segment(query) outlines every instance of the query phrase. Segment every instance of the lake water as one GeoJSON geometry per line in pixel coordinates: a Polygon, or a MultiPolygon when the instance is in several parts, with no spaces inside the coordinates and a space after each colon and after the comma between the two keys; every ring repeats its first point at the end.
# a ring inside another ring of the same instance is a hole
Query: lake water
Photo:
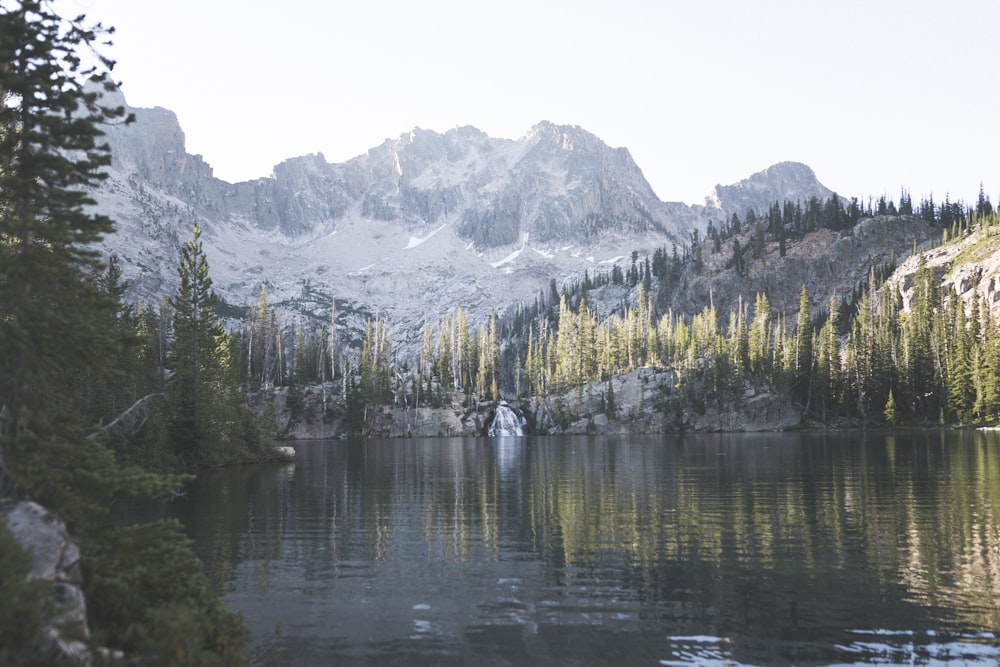
{"type": "Polygon", "coordinates": [[[201,475],[185,500],[174,504],[231,608],[243,613],[258,643],[280,631],[272,659],[286,665],[379,664],[851,665],[858,664],[996,665],[1000,659],[1000,433],[936,431],[895,435],[852,433],[322,441],[298,443],[295,464],[210,471],[201,475]]]}

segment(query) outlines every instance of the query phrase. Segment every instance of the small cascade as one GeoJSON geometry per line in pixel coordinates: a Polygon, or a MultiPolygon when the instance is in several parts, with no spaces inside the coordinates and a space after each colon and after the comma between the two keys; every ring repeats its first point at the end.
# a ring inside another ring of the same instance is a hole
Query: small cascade
{"type": "Polygon", "coordinates": [[[520,436],[524,435],[525,418],[518,412],[512,409],[506,401],[500,401],[497,406],[493,420],[488,430],[488,436],[520,436]]]}

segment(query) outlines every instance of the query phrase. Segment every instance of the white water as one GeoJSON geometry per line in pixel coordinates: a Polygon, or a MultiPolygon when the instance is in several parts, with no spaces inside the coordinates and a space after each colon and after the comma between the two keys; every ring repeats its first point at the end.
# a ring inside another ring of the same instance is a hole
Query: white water
{"type": "Polygon", "coordinates": [[[523,428],[526,423],[524,417],[510,408],[506,401],[501,401],[498,405],[495,414],[494,419],[488,430],[488,436],[524,436],[523,428]]]}

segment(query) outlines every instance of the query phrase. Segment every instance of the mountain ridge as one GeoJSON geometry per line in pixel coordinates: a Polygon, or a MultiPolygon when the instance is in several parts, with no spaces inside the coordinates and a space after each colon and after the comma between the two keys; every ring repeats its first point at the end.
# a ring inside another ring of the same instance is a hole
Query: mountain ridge
{"type": "Polygon", "coordinates": [[[277,306],[297,316],[326,320],[333,299],[359,319],[345,324],[352,329],[373,311],[385,314],[407,338],[427,317],[462,306],[473,321],[483,321],[493,312],[531,301],[555,279],[559,284],[588,272],[607,270],[634,251],[650,255],[657,247],[686,246],[692,233],[746,211],[725,207],[784,200],[788,189],[803,197],[829,193],[807,166],[787,162],[768,179],[766,170],[726,189],[717,185],[718,206],[693,206],[659,199],[626,148],[613,148],[581,127],[540,121],[519,140],[493,138],[469,125],[442,133],[416,128],[342,163],[329,163],[320,152],[289,158],[276,165],[271,176],[233,184],[217,178],[204,158],[186,152],[185,136],[175,113],[163,108],[129,108],[137,122],[107,127],[106,134],[113,155],[108,178],[95,195],[97,207],[117,221],[117,232],[103,241],[103,251],[119,255],[134,298],[155,304],[175,289],[177,254],[195,222],[201,227],[215,286],[224,302],[242,307],[255,303],[263,287],[277,306]],[[753,192],[758,199],[739,198],[741,192],[753,192]]]}

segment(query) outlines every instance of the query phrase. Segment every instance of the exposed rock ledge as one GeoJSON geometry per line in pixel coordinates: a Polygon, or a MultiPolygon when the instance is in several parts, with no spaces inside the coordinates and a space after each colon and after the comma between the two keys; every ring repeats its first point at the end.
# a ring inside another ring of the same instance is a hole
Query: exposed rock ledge
{"type": "MultiPolygon", "coordinates": [[[[785,398],[767,391],[761,392],[748,388],[742,397],[722,403],[706,405],[703,410],[677,410],[672,400],[677,379],[673,372],[644,368],[603,381],[593,382],[561,394],[510,402],[527,420],[526,432],[532,434],[600,434],[665,433],[681,431],[778,431],[796,428],[802,424],[802,413],[785,398]]],[[[292,440],[336,438],[358,435],[383,438],[472,436],[485,435],[497,407],[494,401],[474,401],[459,392],[452,395],[450,404],[440,407],[393,405],[368,407],[365,413],[353,422],[347,419],[342,398],[336,394],[336,386],[293,389],[283,388],[251,397],[256,411],[261,412],[272,404],[281,436],[292,440]]]]}
{"type": "Polygon", "coordinates": [[[0,504],[0,515],[6,522],[8,529],[26,552],[33,557],[33,566],[28,575],[29,580],[45,580],[53,582],[55,593],[53,616],[45,623],[39,645],[39,653],[43,655],[54,654],[81,664],[91,664],[92,656],[85,641],[91,636],[86,617],[86,604],[81,586],[80,552],[75,542],[68,533],[64,522],[53,512],[31,501],[3,500],[0,504]]]}

